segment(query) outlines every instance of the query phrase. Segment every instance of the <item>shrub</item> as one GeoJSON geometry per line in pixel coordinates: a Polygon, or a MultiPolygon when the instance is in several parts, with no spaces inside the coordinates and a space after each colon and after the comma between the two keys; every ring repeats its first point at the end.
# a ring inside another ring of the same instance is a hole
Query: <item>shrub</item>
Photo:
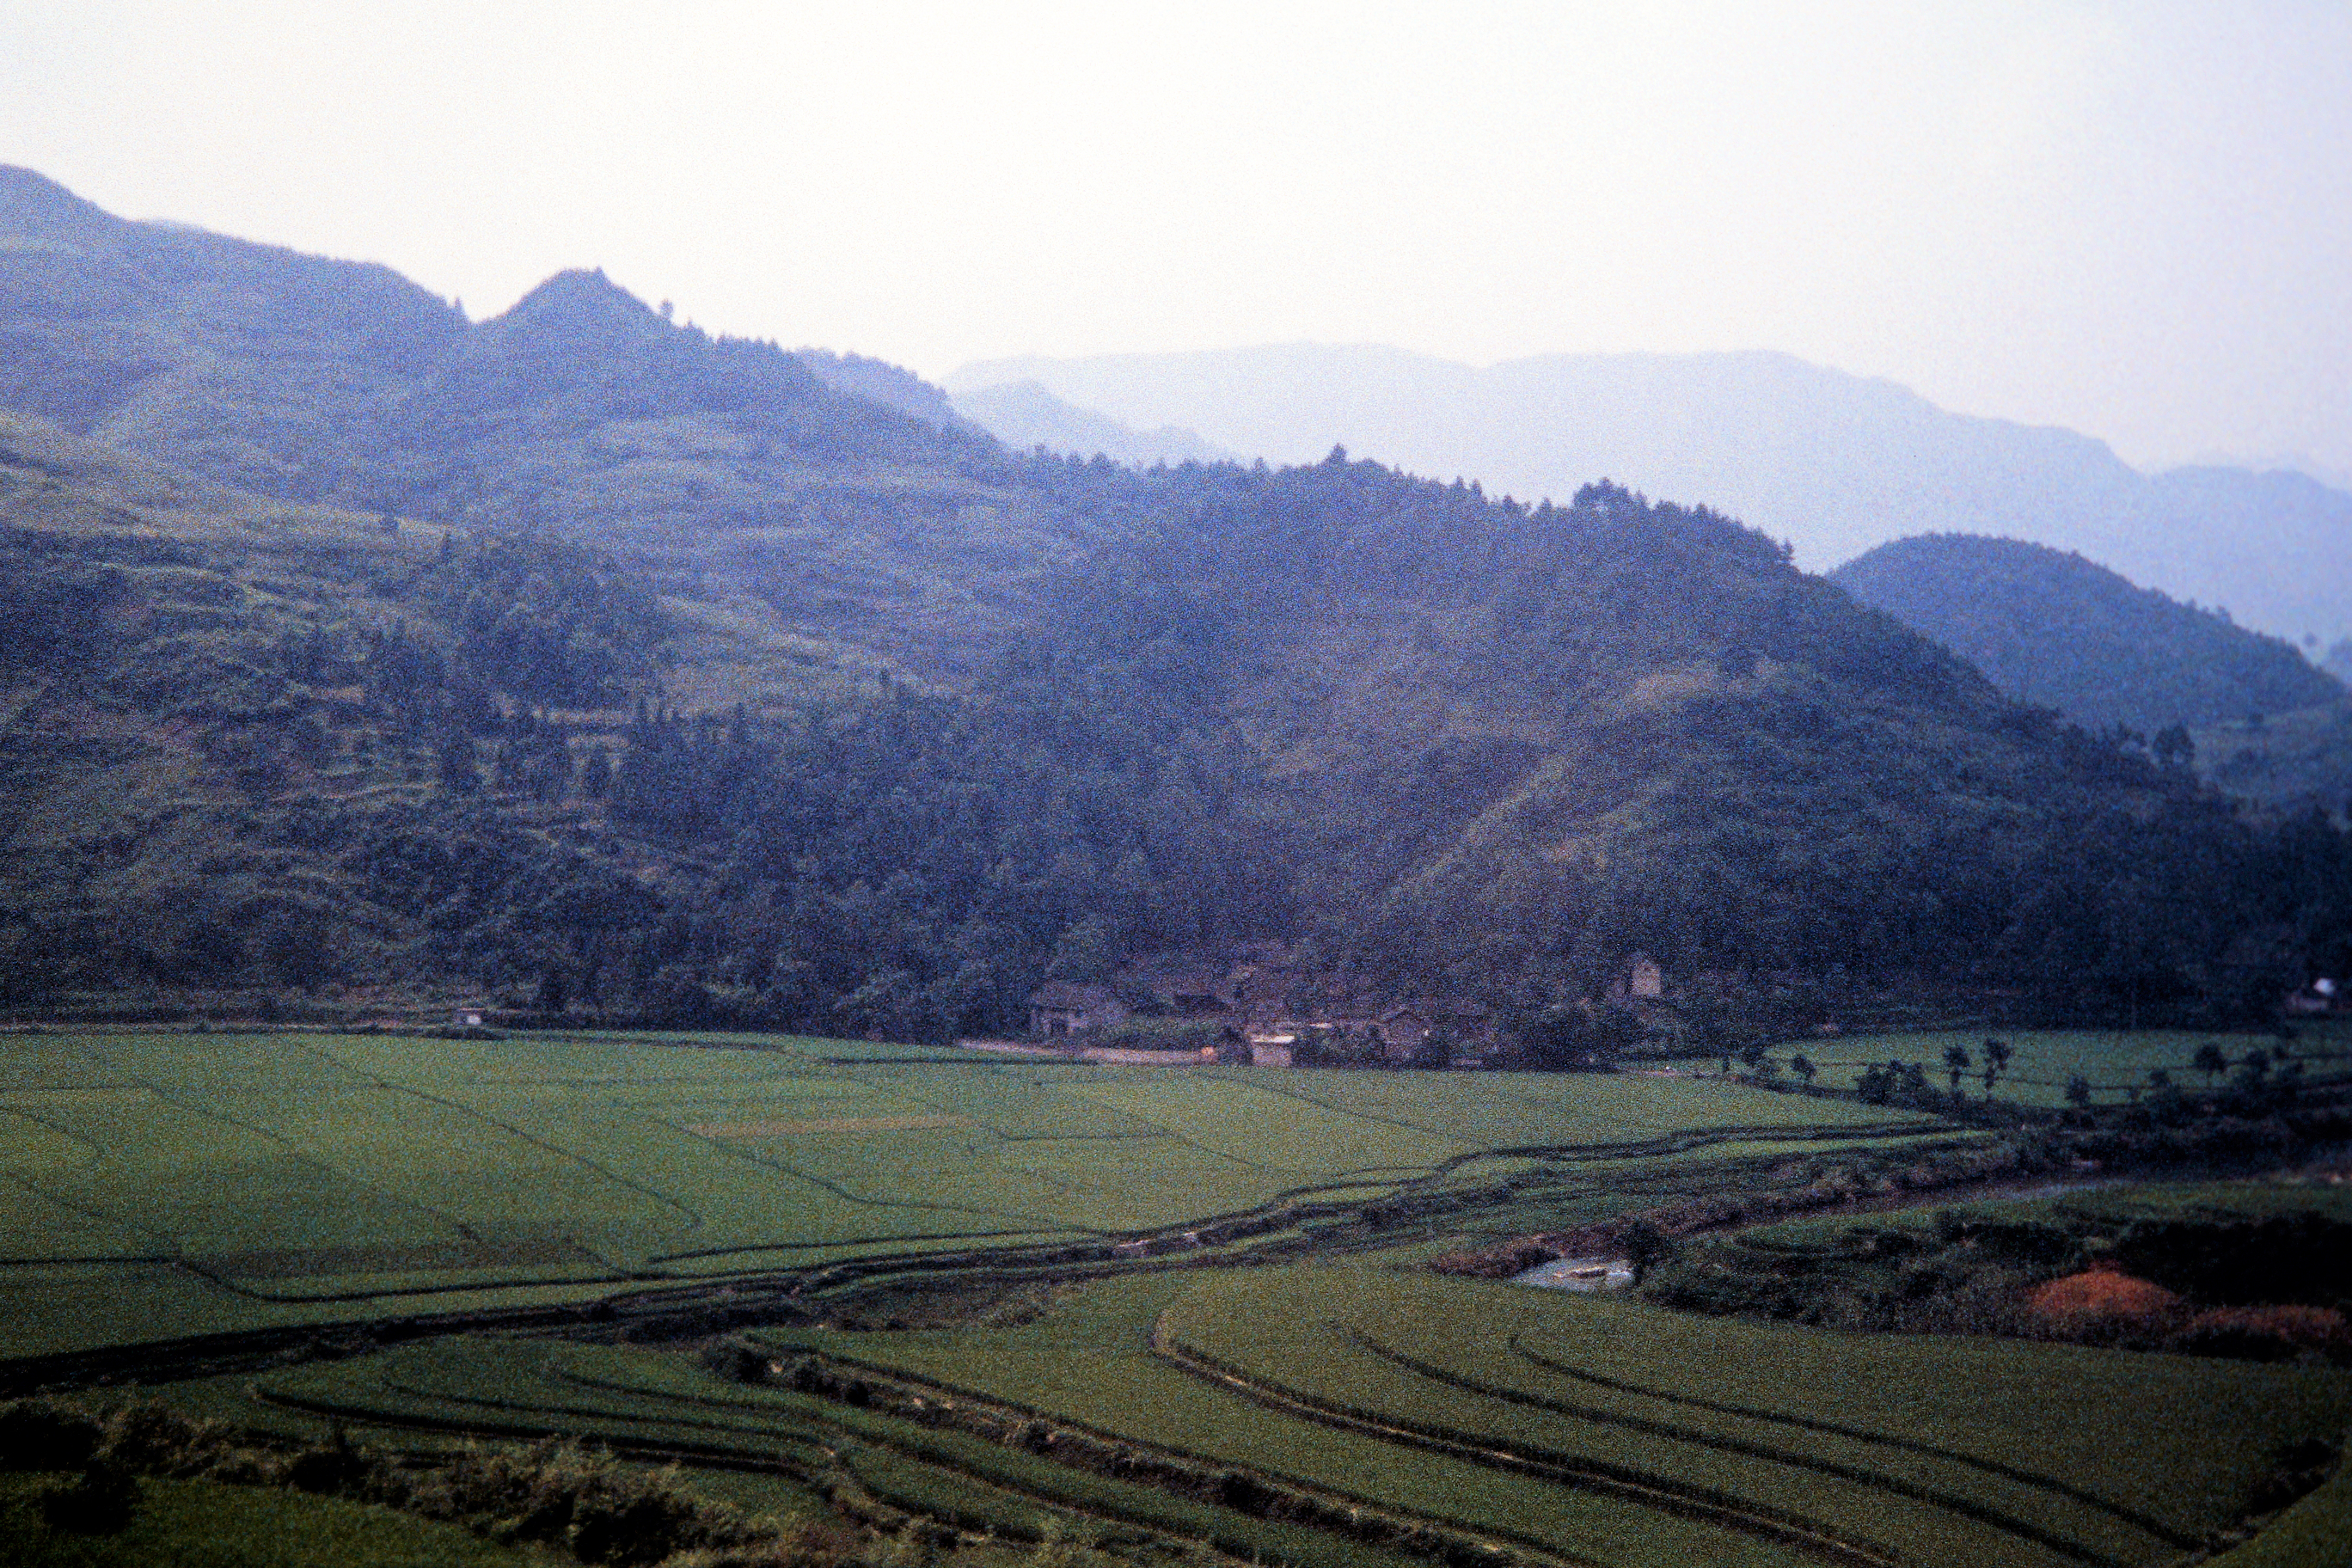
{"type": "Polygon", "coordinates": [[[1099,1031],[1086,1043],[1108,1048],[1197,1052],[1218,1046],[1223,1038],[1223,1028],[1217,1024],[1194,1020],[1131,1019],[1099,1031]]]}
{"type": "Polygon", "coordinates": [[[343,1428],[338,1424],[324,1441],[309,1446],[294,1456],[284,1469],[285,1483],[302,1491],[323,1495],[339,1495],[356,1490],[376,1467],[351,1445],[343,1428]]]}
{"type": "Polygon", "coordinates": [[[527,1448],[467,1448],[436,1469],[407,1469],[387,1454],[351,1442],[342,1429],[289,1456],[246,1446],[221,1423],[194,1419],[152,1401],[126,1404],[101,1419],[70,1405],[27,1399],[0,1403],[0,1468],[55,1470],[86,1465],[86,1473],[44,1492],[39,1507],[55,1528],[97,1532],[121,1529],[139,1500],[137,1476],[196,1477],[243,1484],[289,1486],[308,1492],[377,1502],[425,1518],[461,1524],[496,1541],[556,1546],[585,1563],[633,1568],[676,1563],[678,1568],[829,1568],[858,1558],[859,1537],[826,1521],[754,1519],[683,1489],[673,1472],[649,1474],[571,1443],[548,1438],[527,1448]]]}
{"type": "Polygon", "coordinates": [[[2180,1300],[2173,1293],[2152,1282],[2108,1269],[2095,1269],[2053,1279],[2034,1289],[2028,1298],[2029,1308],[2036,1317],[2056,1327],[2149,1326],[2177,1310],[2180,1300]]]}
{"type": "Polygon", "coordinates": [[[575,1555],[591,1563],[609,1563],[620,1568],[642,1568],[666,1558],[695,1538],[698,1510],[696,1500],[662,1482],[614,1474],[576,1498],[563,1542],[575,1555]]]}
{"type": "Polygon", "coordinates": [[[0,1403],[0,1469],[18,1470],[71,1468],[87,1463],[99,1444],[100,1426],[85,1413],[37,1398],[0,1403]]]}
{"type": "Polygon", "coordinates": [[[728,1381],[741,1384],[758,1384],[767,1376],[767,1358],[746,1345],[731,1340],[719,1340],[706,1345],[697,1359],[704,1369],[728,1381]]]}
{"type": "Polygon", "coordinates": [[[2352,1361],[2352,1329],[2342,1313],[2331,1309],[2299,1304],[2212,1309],[2197,1314],[2166,1342],[2165,1349],[2189,1353],[2258,1361],[2278,1361],[2313,1353],[2338,1362],[2352,1361]]]}
{"type": "Polygon", "coordinates": [[[159,1403],[144,1401],[121,1406],[106,1417],[97,1452],[106,1459],[137,1473],[184,1478],[206,1472],[236,1446],[227,1428],[221,1424],[194,1419],[159,1403]]]}
{"type": "Polygon", "coordinates": [[[128,1523],[140,1498],[140,1484],[128,1469],[108,1459],[93,1459],[78,1478],[43,1491],[38,1505],[43,1521],[53,1529],[94,1534],[117,1532],[128,1523]]]}

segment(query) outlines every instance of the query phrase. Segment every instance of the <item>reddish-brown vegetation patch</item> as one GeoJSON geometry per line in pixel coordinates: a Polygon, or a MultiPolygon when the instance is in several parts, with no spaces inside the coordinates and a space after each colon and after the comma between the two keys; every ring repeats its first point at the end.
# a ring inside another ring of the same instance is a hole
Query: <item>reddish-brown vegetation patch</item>
{"type": "Polygon", "coordinates": [[[2036,1317],[2053,1321],[2154,1321],[2177,1310],[2180,1300],[2176,1294],[2150,1281],[2104,1268],[2062,1277],[2037,1287],[2028,1296],[2028,1305],[2036,1317]]]}
{"type": "Polygon", "coordinates": [[[2352,1356],[2352,1328],[2342,1312],[2328,1308],[2288,1304],[2211,1309],[2196,1314],[2166,1347],[2189,1353],[2224,1355],[2254,1360],[2287,1359],[2309,1352],[2341,1360],[2352,1356]]]}

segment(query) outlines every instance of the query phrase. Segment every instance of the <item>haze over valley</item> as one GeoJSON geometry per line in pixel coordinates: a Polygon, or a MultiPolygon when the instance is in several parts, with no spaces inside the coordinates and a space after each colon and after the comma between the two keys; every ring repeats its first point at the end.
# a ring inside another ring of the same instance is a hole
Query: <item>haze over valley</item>
{"type": "Polygon", "coordinates": [[[303,8],[102,0],[10,20],[0,92],[0,1563],[59,1568],[2340,1568],[2352,1552],[2352,17],[2311,5],[1649,6],[736,7],[303,8]]]}
{"type": "MultiPolygon", "coordinates": [[[[1011,442],[1085,450],[1087,437],[993,414],[1011,388],[1033,384],[1076,409],[1135,427],[1176,426],[1222,448],[1281,462],[1310,461],[1337,444],[1419,473],[1476,479],[1491,491],[1532,500],[1561,496],[1601,475],[1653,495],[1712,505],[1794,546],[1799,565],[1825,572],[1883,542],[1925,532],[2012,538],[2078,552],[2177,599],[2226,609],[2240,625],[2321,648],[2352,637],[2352,497],[2301,472],[2210,465],[2141,474],[2089,435],[1948,413],[1896,384],[1844,374],[1778,353],[1545,356],[1476,368],[1391,349],[1297,344],[1198,353],[988,361],[959,368],[944,383],[965,410],[1011,442]]],[[[1180,445],[1150,449],[1171,461],[1191,455],[1180,445]]]]}

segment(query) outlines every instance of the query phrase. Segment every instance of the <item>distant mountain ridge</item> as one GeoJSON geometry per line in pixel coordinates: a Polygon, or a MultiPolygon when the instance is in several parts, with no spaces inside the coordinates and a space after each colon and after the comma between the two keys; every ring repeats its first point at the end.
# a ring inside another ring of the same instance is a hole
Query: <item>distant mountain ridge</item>
{"type": "Polygon", "coordinates": [[[1202,440],[1196,432],[1169,425],[1149,432],[1134,429],[1099,414],[1066,404],[1035,381],[978,387],[956,399],[953,406],[1015,449],[1045,448],[1083,457],[1106,456],[1114,460],[1147,466],[1156,462],[1230,461],[1237,455],[1202,440]]]}
{"type": "Polygon", "coordinates": [[[2100,728],[2121,723],[2149,732],[2172,725],[2200,727],[2310,707],[2352,702],[2352,693],[2284,642],[2239,627],[2216,614],[2183,605],[2075,554],[2015,540],[1936,534],[1882,545],[1828,574],[1831,582],[1961,654],[2005,691],[2100,728]]]}
{"type": "Polygon", "coordinates": [[[900,366],[870,356],[811,348],[793,350],[793,357],[826,385],[939,426],[975,429],[974,424],[961,414],[943,391],[900,366]]]}
{"type": "Polygon", "coordinates": [[[591,268],[553,275],[500,316],[472,324],[458,309],[381,266],[332,260],[180,226],[115,219],[32,171],[0,167],[0,405],[47,418],[74,433],[259,494],[490,522],[562,513],[660,526],[740,505],[742,487],[715,471],[683,484],[677,463],[708,461],[711,450],[682,428],[656,437],[647,420],[752,420],[755,461],[802,476],[895,464],[952,471],[985,458],[993,444],[938,396],[919,413],[921,384],[906,373],[854,356],[803,355],[674,324],[591,268]],[[640,426],[599,444],[591,475],[572,453],[557,464],[525,448],[613,422],[640,426]]]}
{"type": "Polygon", "coordinates": [[[1706,502],[1794,544],[1800,564],[1822,571],[1894,539],[1931,532],[2009,536],[2079,552],[2180,599],[2226,607],[2238,622],[2291,638],[2352,635],[2352,497],[2297,473],[2192,468],[2149,479],[2125,464],[2102,442],[2071,431],[1951,414],[1892,382],[1857,377],[1773,353],[1554,355],[1475,368],[1384,347],[1292,344],[1201,353],[994,360],[964,366],[945,381],[960,400],[995,384],[1035,381],[1064,401],[1131,426],[1184,425],[1220,446],[1280,461],[1307,461],[1337,443],[1412,470],[1478,479],[1489,489],[1531,499],[1564,495],[1601,474],[1652,494],[1706,502]]]}

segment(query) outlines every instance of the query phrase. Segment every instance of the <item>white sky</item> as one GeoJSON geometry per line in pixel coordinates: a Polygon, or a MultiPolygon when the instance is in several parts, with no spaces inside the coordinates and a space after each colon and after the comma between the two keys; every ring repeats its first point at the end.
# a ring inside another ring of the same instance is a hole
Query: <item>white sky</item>
{"type": "Polygon", "coordinates": [[[1318,341],[1384,342],[1474,363],[1548,352],[1769,348],[1909,384],[1948,408],[2084,429],[2137,462],[2296,454],[2352,470],[2352,5],[2326,4],[1643,5],[1365,3],[651,5],[0,0],[0,161],[31,165],[110,209],[387,264],[485,316],[559,267],[591,264],[708,328],[880,354],[937,377],[968,359],[1318,341]]]}

